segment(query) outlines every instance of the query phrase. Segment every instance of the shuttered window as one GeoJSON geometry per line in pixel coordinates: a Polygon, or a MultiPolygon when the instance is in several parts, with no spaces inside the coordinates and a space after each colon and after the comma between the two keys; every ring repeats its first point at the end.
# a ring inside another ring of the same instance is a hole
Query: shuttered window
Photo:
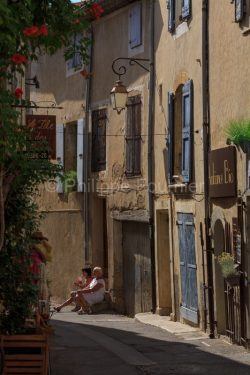
{"type": "Polygon", "coordinates": [[[132,49],[141,45],[142,43],[142,5],[141,3],[137,3],[132,6],[131,5],[129,16],[129,28],[130,26],[129,35],[129,45],[131,49],[132,49]]]}
{"type": "Polygon", "coordinates": [[[191,0],[168,0],[167,4],[168,12],[168,32],[173,33],[177,27],[179,25],[184,21],[186,21],[191,18],[192,8],[191,0]]]}
{"type": "Polygon", "coordinates": [[[168,93],[168,127],[167,131],[168,135],[167,137],[168,173],[168,183],[170,184],[181,181],[189,184],[192,180],[193,160],[193,81],[189,80],[184,85],[177,89],[175,95],[172,93],[168,93]],[[176,177],[178,181],[175,181],[176,177]],[[180,91],[181,97],[179,94],[180,91]]]}
{"type": "Polygon", "coordinates": [[[141,97],[142,96],[138,95],[133,97],[128,98],[127,105],[127,115],[126,134],[125,138],[126,142],[126,174],[129,178],[129,176],[135,176],[140,175],[141,171],[141,97]]]}
{"type": "Polygon", "coordinates": [[[101,171],[106,169],[106,131],[107,111],[105,108],[100,110],[96,110],[92,112],[92,171],[95,172],[101,171]]]}
{"type": "Polygon", "coordinates": [[[243,20],[244,12],[244,0],[235,0],[235,22],[239,23],[240,22],[243,20]]]}
{"type": "Polygon", "coordinates": [[[191,0],[182,0],[182,19],[187,19],[191,17],[191,0]]]}
{"type": "MultiPolygon", "coordinates": [[[[59,165],[64,166],[64,124],[57,124],[56,127],[56,158],[59,165]]],[[[60,178],[58,176],[57,179],[57,192],[59,193],[63,193],[63,184],[60,178]]]]}

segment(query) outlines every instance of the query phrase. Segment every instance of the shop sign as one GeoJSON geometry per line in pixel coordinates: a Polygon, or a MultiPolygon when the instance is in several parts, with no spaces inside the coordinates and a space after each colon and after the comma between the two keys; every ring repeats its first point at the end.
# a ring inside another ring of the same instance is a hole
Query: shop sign
{"type": "Polygon", "coordinates": [[[237,192],[236,164],[236,154],[235,147],[231,146],[229,147],[223,148],[211,151],[209,154],[209,193],[210,197],[214,198],[221,197],[235,197],[237,192]]]}
{"type": "MultiPolygon", "coordinates": [[[[32,129],[32,139],[39,142],[46,141],[48,145],[49,153],[51,159],[55,159],[56,157],[56,116],[50,115],[27,115],[26,118],[26,123],[28,128],[32,129]]],[[[46,149],[45,152],[47,151],[46,149]]]]}

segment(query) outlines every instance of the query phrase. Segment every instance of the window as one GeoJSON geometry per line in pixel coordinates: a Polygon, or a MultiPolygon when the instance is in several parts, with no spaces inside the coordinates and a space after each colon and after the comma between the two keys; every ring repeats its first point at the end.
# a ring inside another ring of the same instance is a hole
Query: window
{"type": "Polygon", "coordinates": [[[191,79],[183,85],[179,86],[175,93],[168,93],[168,140],[167,144],[168,152],[168,182],[172,185],[176,180],[188,183],[192,181],[192,171],[193,149],[193,83],[191,79]]]}
{"type": "Polygon", "coordinates": [[[184,21],[185,21],[191,18],[191,0],[169,0],[168,3],[168,28],[169,32],[173,33],[178,26],[184,21]]]}
{"type": "Polygon", "coordinates": [[[126,174],[128,177],[140,175],[141,171],[141,95],[136,95],[138,96],[129,97],[127,103],[127,114],[126,133],[125,137],[126,143],[126,174]]]}
{"type": "Polygon", "coordinates": [[[100,110],[96,110],[92,112],[92,172],[96,172],[101,171],[106,169],[106,130],[107,112],[106,108],[100,110]]]}
{"type": "Polygon", "coordinates": [[[142,44],[142,5],[141,3],[137,3],[132,6],[131,5],[129,16],[129,48],[132,49],[136,48],[142,44]]]}
{"type": "Polygon", "coordinates": [[[240,22],[243,20],[244,14],[244,0],[235,0],[235,22],[239,23],[240,22]]]}
{"type": "MultiPolygon", "coordinates": [[[[56,128],[56,155],[58,163],[63,167],[65,176],[71,180],[68,187],[72,191],[76,190],[79,192],[83,192],[83,173],[84,131],[84,119],[80,119],[75,122],[65,124],[58,124],[56,128]],[[75,184],[72,183],[72,180],[75,180],[75,184]]],[[[57,189],[57,193],[63,193],[65,190],[65,184],[58,178],[57,189]]]]}
{"type": "Polygon", "coordinates": [[[74,52],[72,57],[66,62],[66,75],[69,76],[82,70],[83,66],[83,63],[79,51],[80,53],[81,47],[81,41],[83,37],[81,34],[75,34],[73,38],[72,39],[72,46],[70,49],[73,47],[74,52]]]}

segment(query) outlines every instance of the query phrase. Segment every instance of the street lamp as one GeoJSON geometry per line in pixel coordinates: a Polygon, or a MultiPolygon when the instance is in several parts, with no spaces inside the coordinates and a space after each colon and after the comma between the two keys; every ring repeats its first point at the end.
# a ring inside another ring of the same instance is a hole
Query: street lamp
{"type": "Polygon", "coordinates": [[[149,63],[149,59],[143,59],[125,58],[122,57],[115,59],[112,64],[112,69],[115,74],[118,75],[119,79],[116,82],[110,93],[111,103],[114,110],[116,110],[119,115],[126,107],[128,92],[126,86],[123,84],[121,80],[120,81],[121,76],[126,74],[127,68],[123,65],[122,65],[115,69],[115,65],[118,61],[123,60],[128,61],[130,66],[137,65],[139,66],[148,72],[149,72],[149,69],[145,67],[142,63],[145,62],[149,63]]]}
{"type": "Polygon", "coordinates": [[[121,80],[117,80],[119,81],[116,81],[115,85],[112,89],[110,93],[111,103],[114,111],[115,109],[119,115],[121,112],[121,111],[125,109],[128,95],[128,92],[126,86],[124,86],[121,80]]]}

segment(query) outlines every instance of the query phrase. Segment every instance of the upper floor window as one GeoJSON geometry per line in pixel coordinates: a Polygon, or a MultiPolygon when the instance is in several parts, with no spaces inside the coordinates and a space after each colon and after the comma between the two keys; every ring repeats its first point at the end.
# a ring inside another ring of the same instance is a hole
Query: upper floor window
{"type": "Polygon", "coordinates": [[[193,83],[191,79],[183,85],[179,86],[175,93],[168,93],[168,168],[168,182],[171,184],[177,181],[181,181],[185,183],[192,182],[193,142],[193,83]]]}
{"type": "Polygon", "coordinates": [[[96,110],[92,112],[92,172],[96,172],[101,171],[106,169],[106,129],[107,113],[107,109],[99,109],[101,110],[96,110]]]}
{"type": "Polygon", "coordinates": [[[191,0],[168,0],[168,28],[169,32],[173,33],[175,30],[182,22],[187,20],[191,18],[191,0]]]}
{"type": "Polygon", "coordinates": [[[81,50],[81,41],[83,37],[82,35],[78,33],[77,35],[76,33],[72,39],[72,41],[73,53],[71,58],[66,62],[66,75],[69,76],[82,70],[83,67],[83,63],[80,52],[81,50]]]}
{"type": "Polygon", "coordinates": [[[125,137],[126,143],[126,174],[128,177],[137,176],[141,174],[141,96],[139,95],[128,98],[127,105],[127,114],[126,133],[125,137]]]}
{"type": "Polygon", "coordinates": [[[130,7],[129,16],[129,49],[133,49],[141,45],[142,43],[142,6],[141,2],[137,3],[136,3],[130,7]]]}

